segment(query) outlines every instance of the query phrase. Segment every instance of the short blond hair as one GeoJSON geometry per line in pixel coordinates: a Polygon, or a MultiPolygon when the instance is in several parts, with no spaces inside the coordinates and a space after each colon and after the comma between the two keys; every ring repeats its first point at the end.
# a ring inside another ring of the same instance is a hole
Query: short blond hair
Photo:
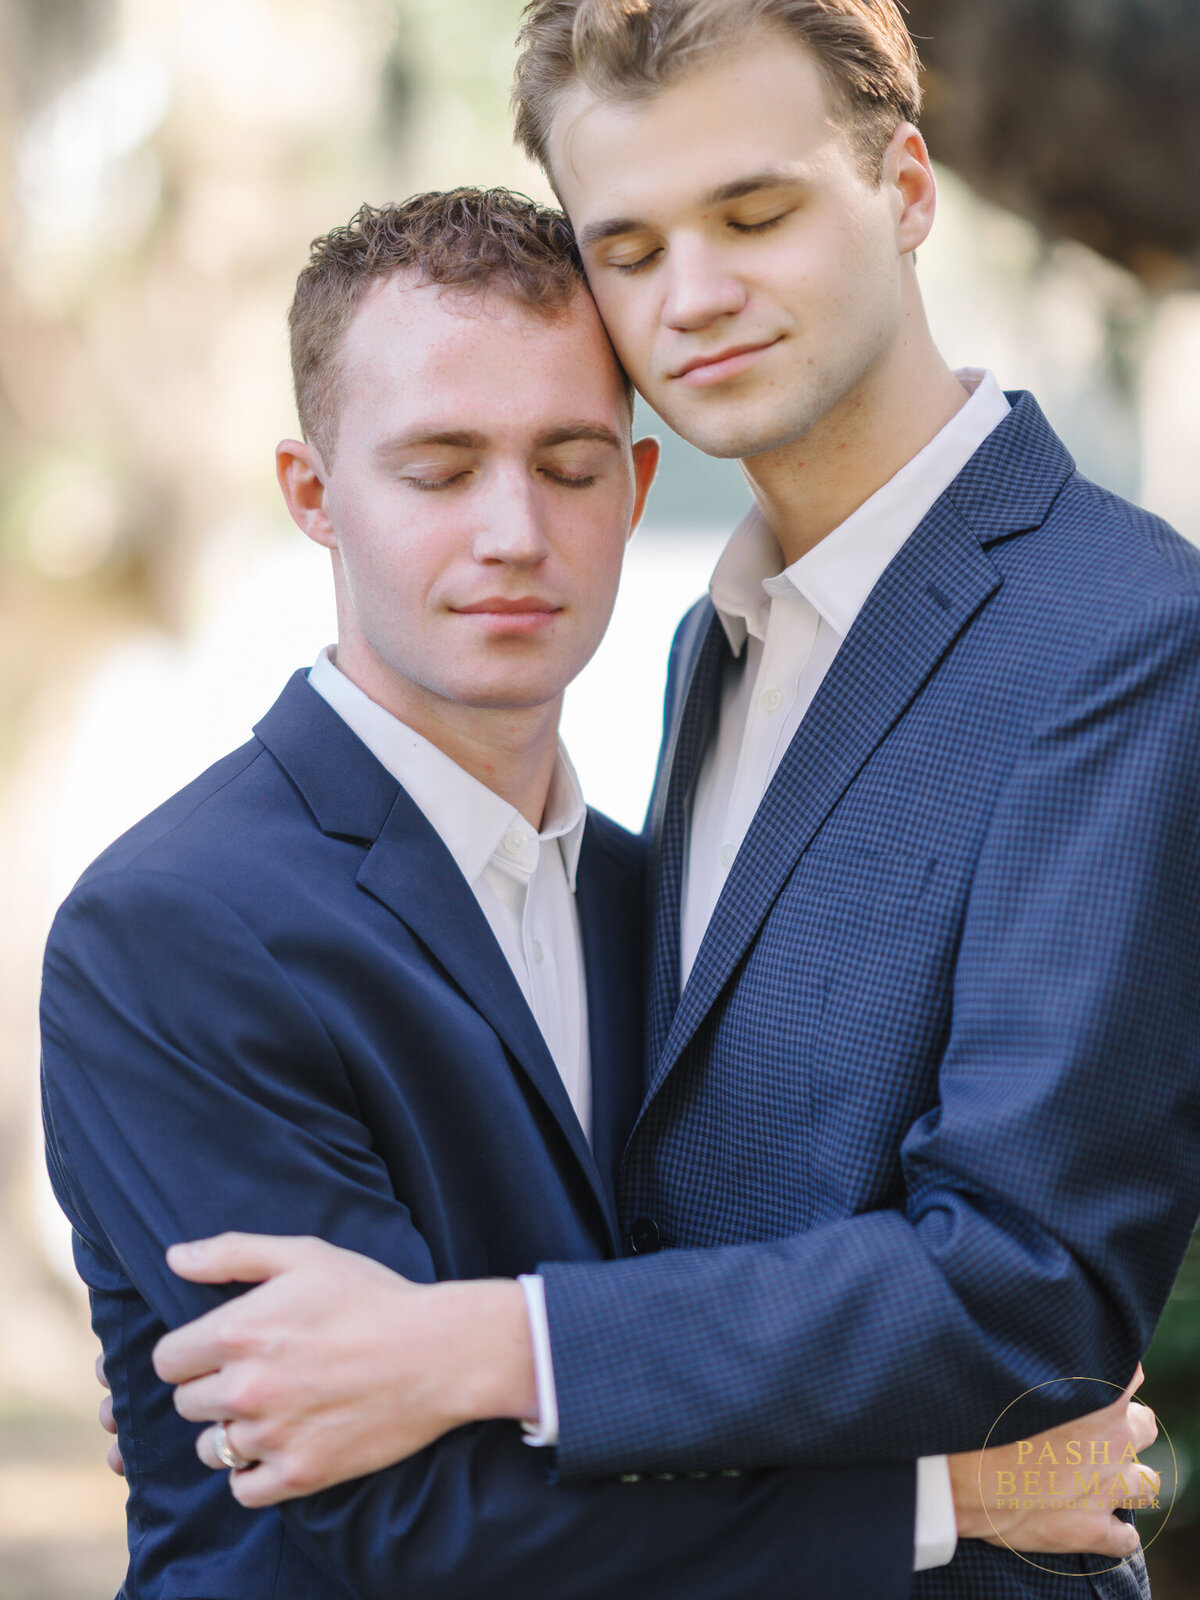
{"type": "Polygon", "coordinates": [[[313,241],[309,261],[299,276],[289,315],[291,360],[297,409],[303,437],[316,445],[329,465],[336,437],[342,378],[339,357],[344,335],[368,291],[375,285],[411,269],[425,283],[481,293],[492,289],[535,311],[551,315],[566,309],[587,286],[571,227],[561,212],[504,189],[461,188],[451,191],[418,194],[401,203],[360,208],[350,222],[313,241]]]}
{"type": "Polygon", "coordinates": [[[652,96],[716,53],[743,40],[749,30],[765,25],[787,31],[815,56],[851,136],[860,167],[872,183],[881,180],[883,155],[899,124],[917,121],[921,103],[918,54],[895,0],[530,0],[523,14],[513,95],[516,138],[528,155],[549,174],[548,141],[553,116],[564,93],[578,81],[602,97],[635,102],[652,96]]]}

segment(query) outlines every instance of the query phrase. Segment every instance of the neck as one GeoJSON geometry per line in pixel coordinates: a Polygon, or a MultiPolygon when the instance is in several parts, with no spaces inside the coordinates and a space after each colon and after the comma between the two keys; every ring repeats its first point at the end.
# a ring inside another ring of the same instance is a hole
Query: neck
{"type": "Polygon", "coordinates": [[[742,466],[756,500],[777,538],[788,566],[822,541],[923,449],[967,402],[967,394],[934,346],[922,313],[915,316],[894,350],[800,440],[743,461],[742,466]]]}
{"type": "Polygon", "coordinates": [[[512,805],[531,825],[541,828],[557,757],[561,696],[550,704],[518,709],[468,706],[442,698],[396,675],[367,647],[354,639],[339,643],[334,660],[338,668],[382,708],[429,741],[475,779],[512,805]]]}

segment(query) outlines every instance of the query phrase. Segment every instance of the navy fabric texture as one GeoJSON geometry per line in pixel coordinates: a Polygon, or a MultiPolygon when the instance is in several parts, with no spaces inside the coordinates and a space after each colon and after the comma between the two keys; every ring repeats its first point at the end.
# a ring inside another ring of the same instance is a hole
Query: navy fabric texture
{"type": "MultiPolygon", "coordinates": [[[[601,1266],[544,1263],[559,1397],[562,1472],[878,1461],[978,1447],[1003,1409],[1029,1388],[1083,1373],[1099,1406],[1130,1376],[1167,1297],[1200,1205],[1200,554],[1164,524],[1085,481],[1029,396],[1013,395],[1014,408],[895,557],[851,630],[762,801],[680,995],[679,910],[687,799],[714,716],[725,637],[707,600],[684,619],[671,660],[664,751],[648,825],[654,855],[647,1093],[618,1181],[622,1229],[640,1258],[601,1266]]],[[[1041,1573],[1008,1553],[967,1545],[950,1569],[918,1579],[916,1595],[1049,1596],[1079,1592],[1078,1560],[1041,1573]]],[[[1041,1427],[1080,1411],[1078,1385],[1023,1415],[1041,1427]]],[[[1145,1580],[1136,1564],[1092,1581],[1101,1595],[1135,1595],[1145,1580]]]]}
{"type": "Polygon", "coordinates": [[[467,884],[417,807],[298,673],[248,743],[146,819],[93,863],[58,914],[47,949],[43,998],[44,1106],[51,1179],[76,1231],[76,1262],[90,1289],[128,1472],[129,1600],[505,1600],[540,1595],[565,1600],[739,1600],[743,1596],[901,1597],[907,1590],[913,1495],[911,1466],[765,1472],[703,1481],[552,1483],[548,1453],[527,1448],[512,1422],[461,1429],[404,1465],[276,1509],[245,1511],[194,1455],[197,1427],[180,1420],[150,1364],[157,1337],[235,1292],[184,1283],[165,1267],[167,1245],[229,1229],[318,1236],[367,1254],[415,1280],[519,1274],[544,1257],[601,1260],[619,1250],[614,1199],[615,1164],[639,1105],[642,845],[602,818],[589,816],[579,870],[579,904],[589,987],[597,1155],[593,1158],[536,1024],[467,884]]]}

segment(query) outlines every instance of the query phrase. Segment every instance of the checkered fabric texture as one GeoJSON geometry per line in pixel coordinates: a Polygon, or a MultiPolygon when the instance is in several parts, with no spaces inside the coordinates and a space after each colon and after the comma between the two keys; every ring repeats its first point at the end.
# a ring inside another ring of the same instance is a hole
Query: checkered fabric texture
{"type": "MultiPolygon", "coordinates": [[[[546,1267],[565,1474],[898,1460],[978,1446],[1002,1411],[1028,1388],[1074,1375],[1123,1383],[1150,1339],[1200,1209],[1200,554],[1164,524],[1082,479],[1030,396],[1015,395],[1013,410],[907,542],[867,602],[780,766],[737,858],[683,995],[679,994],[679,909],[687,798],[713,718],[724,640],[707,600],[685,619],[673,652],[664,758],[651,811],[656,859],[646,1101],[628,1148],[619,1189],[623,1227],[648,1255],[607,1267],[546,1267]]],[[[916,1597],[1132,1596],[1145,1591],[1141,1563],[1081,1582],[1077,1558],[1033,1567],[1007,1552],[966,1543],[950,1568],[917,1578],[916,1597]]],[[[1081,1409],[1079,1388],[1048,1392],[1038,1426],[1064,1421],[1081,1409]]]]}

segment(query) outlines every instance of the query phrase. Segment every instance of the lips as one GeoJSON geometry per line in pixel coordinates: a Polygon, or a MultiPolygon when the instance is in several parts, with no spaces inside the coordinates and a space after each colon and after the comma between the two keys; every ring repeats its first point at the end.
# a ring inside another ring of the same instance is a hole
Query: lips
{"type": "Polygon", "coordinates": [[[670,374],[672,379],[679,380],[691,377],[694,382],[707,379],[718,380],[722,377],[734,375],[752,364],[754,358],[773,347],[780,340],[771,340],[735,345],[719,351],[695,355],[670,374]]]}
{"type": "Polygon", "coordinates": [[[453,607],[459,614],[543,615],[552,615],[562,608],[551,601],[530,597],[515,598],[499,597],[489,597],[472,603],[453,607]]]}

